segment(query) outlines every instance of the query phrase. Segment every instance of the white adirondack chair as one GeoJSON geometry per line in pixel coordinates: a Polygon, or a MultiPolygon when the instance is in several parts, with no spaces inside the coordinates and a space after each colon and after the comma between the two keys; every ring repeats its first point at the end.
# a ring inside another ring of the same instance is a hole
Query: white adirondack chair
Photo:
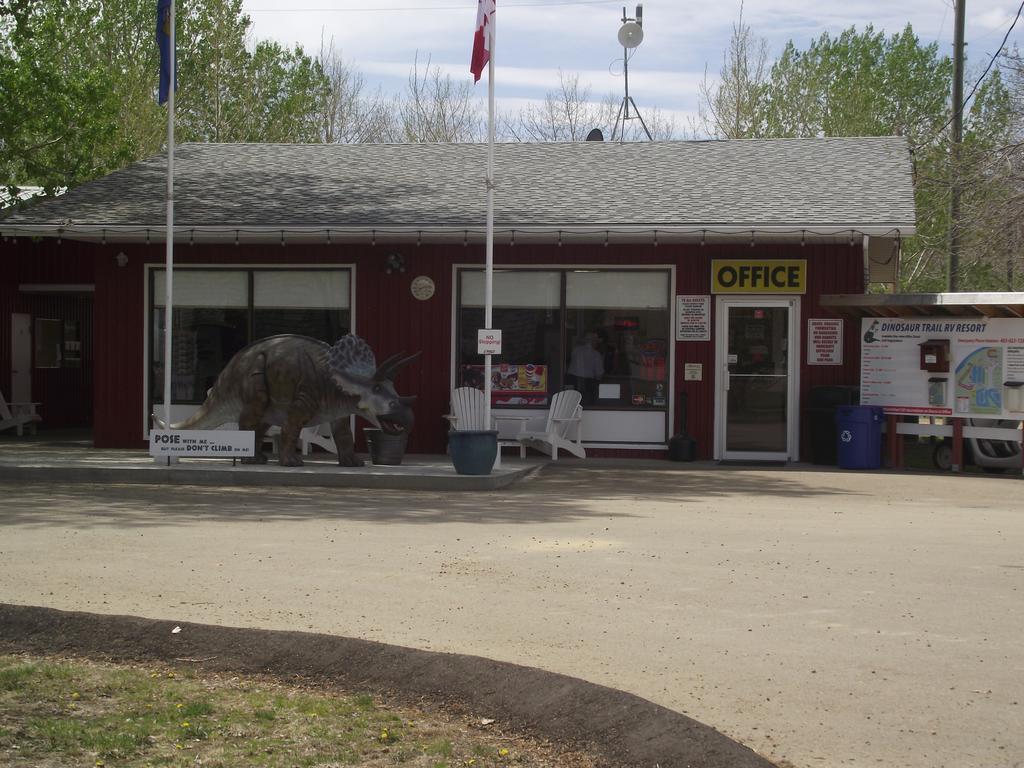
{"type": "Polygon", "coordinates": [[[525,458],[527,447],[533,447],[552,456],[552,460],[557,460],[560,448],[580,458],[586,458],[586,453],[581,443],[581,429],[582,417],[581,392],[574,390],[565,390],[555,394],[552,398],[544,431],[522,430],[517,436],[520,446],[520,457],[525,458]]]}
{"type": "Polygon", "coordinates": [[[35,410],[39,403],[31,402],[16,402],[8,403],[0,391],[0,431],[15,427],[17,435],[22,436],[25,425],[27,425],[31,434],[36,434],[36,423],[42,420],[35,410]]]}
{"type": "Polygon", "coordinates": [[[444,416],[449,422],[451,427],[454,431],[483,430],[492,428],[484,425],[485,401],[484,392],[473,387],[461,387],[452,391],[451,400],[451,413],[444,416]]]}
{"type": "MultiPolygon", "coordinates": [[[[330,431],[328,423],[304,428],[300,432],[298,443],[302,456],[310,455],[312,445],[317,445],[328,452],[337,454],[337,448],[333,436],[330,431]]],[[[272,453],[279,453],[280,447],[281,429],[274,425],[265,433],[264,442],[272,443],[272,453]]]]}

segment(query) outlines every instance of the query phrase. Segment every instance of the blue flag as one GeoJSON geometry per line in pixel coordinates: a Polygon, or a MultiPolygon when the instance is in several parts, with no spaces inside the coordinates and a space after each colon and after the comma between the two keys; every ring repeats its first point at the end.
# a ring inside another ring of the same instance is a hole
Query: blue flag
{"type": "MultiPolygon", "coordinates": [[[[160,56],[159,99],[159,104],[167,103],[170,87],[171,77],[171,30],[170,26],[171,4],[173,0],[158,0],[156,33],[160,56]]],[[[175,76],[175,91],[177,85],[175,76]]],[[[175,60],[175,71],[177,68],[175,60]]]]}

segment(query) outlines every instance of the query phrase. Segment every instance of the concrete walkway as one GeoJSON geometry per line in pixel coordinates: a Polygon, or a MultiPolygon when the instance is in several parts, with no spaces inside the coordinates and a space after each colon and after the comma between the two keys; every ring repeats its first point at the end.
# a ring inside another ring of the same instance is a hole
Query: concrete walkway
{"type": "Polygon", "coordinates": [[[1011,767],[1024,765],[1024,503],[1018,478],[743,468],[587,460],[548,465],[533,479],[495,492],[448,493],[340,488],[231,488],[111,484],[17,483],[0,487],[0,591],[4,602],[238,626],[312,630],[432,650],[461,652],[548,669],[629,691],[709,724],[785,766],[1011,767]]]}
{"type": "Polygon", "coordinates": [[[89,440],[76,437],[62,440],[44,435],[0,438],[0,482],[24,483],[54,481],[73,483],[130,483],[175,485],[240,486],[381,488],[443,492],[452,491],[487,491],[506,487],[533,474],[547,461],[547,457],[522,459],[503,456],[500,465],[487,476],[458,475],[449,456],[413,455],[404,457],[401,465],[373,465],[364,454],[365,465],[361,467],[340,467],[332,454],[318,452],[304,457],[304,467],[281,467],[273,457],[266,465],[249,465],[222,458],[185,458],[172,464],[158,462],[144,450],[93,449],[89,440]]]}

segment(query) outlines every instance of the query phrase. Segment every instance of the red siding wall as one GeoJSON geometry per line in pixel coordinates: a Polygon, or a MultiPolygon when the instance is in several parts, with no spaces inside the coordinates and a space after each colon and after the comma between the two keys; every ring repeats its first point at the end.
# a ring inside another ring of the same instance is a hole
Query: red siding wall
{"type": "MultiPolygon", "coordinates": [[[[452,273],[453,264],[483,264],[483,246],[379,245],[177,246],[175,264],[324,264],[355,265],[356,331],[369,341],[380,358],[401,350],[424,352],[421,358],[399,374],[396,383],[400,393],[417,394],[417,424],[410,441],[411,452],[443,452],[445,424],[440,415],[448,411],[451,363],[452,273]],[[431,276],[437,290],[428,302],[412,299],[408,286],[417,275],[431,276]],[[391,252],[403,254],[406,272],[385,274],[383,259],[391,252]]],[[[144,263],[163,263],[164,246],[90,246],[46,243],[32,246],[65,282],[92,282],[72,275],[95,274],[95,439],[97,446],[142,446],[143,415],[144,263]],[[117,267],[114,256],[121,250],[129,257],[126,267],[117,267]]],[[[817,297],[823,293],[860,293],[863,288],[862,250],[844,245],[716,245],[576,246],[495,246],[496,265],[675,265],[677,294],[708,294],[711,258],[807,258],[808,292],[802,298],[800,359],[805,355],[807,318],[830,316],[821,310],[817,297]]],[[[709,457],[712,450],[715,340],[676,344],[676,376],[673,398],[683,389],[688,394],[687,431],[698,439],[701,457],[709,457]],[[703,363],[705,375],[702,382],[682,382],[684,362],[703,363]]],[[[857,382],[859,363],[857,327],[846,322],[844,366],[801,366],[801,408],[812,385],[857,382]]],[[[17,297],[5,281],[0,297],[6,327],[17,297]]],[[[9,336],[9,327],[0,341],[0,358],[9,373],[9,336]]],[[[804,424],[801,443],[806,457],[807,429],[804,424]]],[[[16,261],[31,260],[18,246],[16,261]]],[[[680,418],[677,412],[673,432],[679,429],[680,418]]]]}

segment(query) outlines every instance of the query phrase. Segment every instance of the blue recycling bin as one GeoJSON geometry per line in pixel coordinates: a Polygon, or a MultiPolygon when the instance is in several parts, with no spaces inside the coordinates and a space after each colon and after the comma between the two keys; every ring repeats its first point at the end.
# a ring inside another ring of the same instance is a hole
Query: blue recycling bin
{"type": "Polygon", "coordinates": [[[835,419],[837,428],[837,449],[838,467],[846,469],[876,469],[882,466],[882,426],[884,419],[884,410],[877,406],[857,406],[841,406],[837,408],[835,419]]]}

